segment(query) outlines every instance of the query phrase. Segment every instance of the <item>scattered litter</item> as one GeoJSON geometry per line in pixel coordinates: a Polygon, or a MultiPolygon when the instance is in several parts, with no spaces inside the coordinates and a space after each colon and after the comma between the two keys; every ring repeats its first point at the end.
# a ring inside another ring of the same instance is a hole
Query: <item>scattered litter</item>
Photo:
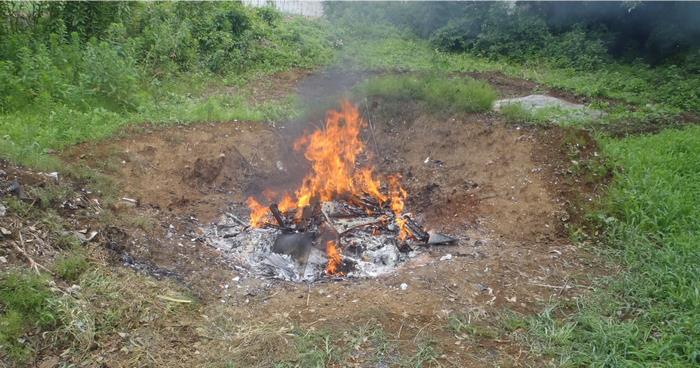
{"type": "Polygon", "coordinates": [[[81,289],[82,288],[78,285],[74,284],[72,285],[66,289],[66,293],[67,292],[70,294],[74,294],[80,291],[81,289]]]}
{"type": "Polygon", "coordinates": [[[86,232],[79,230],[78,231],[74,231],[74,235],[83,243],[86,243],[92,241],[98,233],[97,231],[92,231],[88,234],[86,235],[87,230],[83,230],[86,232]]]}
{"type": "Polygon", "coordinates": [[[403,290],[407,290],[408,286],[406,283],[402,283],[401,285],[400,283],[400,289],[403,290]]]}
{"type": "Polygon", "coordinates": [[[445,255],[440,258],[440,262],[441,261],[451,260],[453,256],[451,256],[453,255],[448,253],[448,254],[445,255]]]}
{"type": "Polygon", "coordinates": [[[0,263],[7,263],[7,261],[6,257],[2,256],[0,256],[0,263]]]}
{"type": "Polygon", "coordinates": [[[6,214],[6,207],[4,205],[0,204],[0,217],[4,217],[6,214]]]}
{"type": "Polygon", "coordinates": [[[158,298],[164,300],[172,302],[181,303],[192,303],[192,300],[174,298],[172,297],[160,295],[157,295],[158,298]]]}
{"type": "Polygon", "coordinates": [[[121,200],[124,204],[126,204],[130,206],[136,206],[138,205],[138,201],[135,199],[124,197],[122,197],[121,200]]]}
{"type": "Polygon", "coordinates": [[[15,179],[10,183],[9,187],[6,188],[4,192],[7,194],[9,194],[21,199],[25,199],[27,198],[22,187],[17,179],[15,179]]]}
{"type": "Polygon", "coordinates": [[[59,181],[59,176],[58,172],[50,172],[52,173],[45,174],[48,178],[52,179],[56,182],[58,183],[59,181]]]}
{"type": "Polygon", "coordinates": [[[0,235],[5,236],[10,236],[12,234],[11,231],[10,231],[3,227],[0,227],[0,235]]]}
{"type": "Polygon", "coordinates": [[[455,244],[457,241],[457,239],[449,236],[438,233],[433,232],[429,232],[429,237],[427,243],[433,245],[444,245],[455,244]]]}

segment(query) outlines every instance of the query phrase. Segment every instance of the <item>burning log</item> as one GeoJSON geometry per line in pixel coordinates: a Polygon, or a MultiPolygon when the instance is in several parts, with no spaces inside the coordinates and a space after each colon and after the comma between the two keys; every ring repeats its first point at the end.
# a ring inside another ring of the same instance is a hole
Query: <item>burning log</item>
{"type": "Polygon", "coordinates": [[[276,203],[272,203],[269,207],[272,214],[275,219],[279,225],[281,229],[287,229],[284,219],[276,203]]]}
{"type": "Polygon", "coordinates": [[[423,242],[428,242],[429,238],[429,234],[423,230],[421,226],[415,222],[412,218],[407,215],[401,216],[406,220],[405,224],[416,239],[423,242]]]}

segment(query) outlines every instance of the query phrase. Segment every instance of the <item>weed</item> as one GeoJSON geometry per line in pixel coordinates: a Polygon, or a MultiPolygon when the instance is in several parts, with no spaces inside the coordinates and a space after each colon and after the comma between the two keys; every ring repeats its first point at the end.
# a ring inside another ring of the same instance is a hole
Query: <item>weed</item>
{"type": "Polygon", "coordinates": [[[32,206],[28,203],[15,197],[8,197],[4,199],[9,213],[12,213],[22,218],[25,218],[29,216],[32,210],[32,206]]]}
{"type": "Polygon", "coordinates": [[[136,227],[144,231],[150,231],[154,229],[156,225],[156,223],[154,219],[148,216],[142,215],[125,214],[124,214],[119,217],[123,222],[129,226],[136,227]]]}
{"type": "Polygon", "coordinates": [[[399,363],[401,367],[406,367],[419,368],[428,366],[439,365],[438,358],[440,354],[439,350],[438,350],[434,341],[427,340],[423,341],[418,341],[416,348],[416,353],[412,356],[399,363]]]}
{"type": "Polygon", "coordinates": [[[341,354],[336,346],[332,342],[330,334],[326,332],[296,330],[294,333],[296,349],[298,354],[297,361],[298,365],[304,367],[313,367],[320,368],[325,367],[332,362],[336,361],[341,354]]]}
{"type": "Polygon", "coordinates": [[[68,282],[76,282],[79,278],[89,267],[86,251],[79,247],[72,247],[67,251],[60,255],[54,264],[54,270],[58,276],[68,282]]]}
{"type": "Polygon", "coordinates": [[[35,327],[46,328],[53,327],[57,323],[59,316],[52,303],[55,297],[48,287],[46,278],[28,272],[12,271],[0,275],[0,302],[3,308],[0,317],[0,346],[11,359],[21,362],[28,358],[32,349],[29,344],[20,342],[20,338],[30,329],[35,327]]]}
{"type": "Polygon", "coordinates": [[[507,104],[501,107],[500,112],[508,123],[515,124],[529,124],[538,125],[544,123],[544,120],[539,120],[537,115],[523,107],[521,104],[514,103],[510,104],[507,104]]]}
{"type": "Polygon", "coordinates": [[[32,187],[27,191],[31,197],[38,199],[39,206],[44,209],[55,207],[70,199],[74,192],[70,186],[50,183],[40,187],[32,187]]]}

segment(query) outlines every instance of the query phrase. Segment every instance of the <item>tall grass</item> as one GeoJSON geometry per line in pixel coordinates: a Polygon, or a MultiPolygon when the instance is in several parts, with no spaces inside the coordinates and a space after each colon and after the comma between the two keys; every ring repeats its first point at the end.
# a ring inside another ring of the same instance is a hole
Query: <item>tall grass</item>
{"type": "Polygon", "coordinates": [[[622,263],[625,268],[622,273],[609,279],[606,288],[577,305],[577,311],[562,321],[555,320],[547,313],[540,316],[533,330],[539,337],[545,352],[557,357],[557,363],[566,366],[670,366],[687,367],[700,365],[700,205],[700,128],[693,127],[682,130],[668,130],[656,135],[635,137],[622,140],[602,139],[603,150],[619,166],[603,209],[595,215],[605,230],[604,244],[612,249],[613,259],[622,263]]]}
{"type": "Polygon", "coordinates": [[[487,83],[468,78],[449,78],[395,75],[373,78],[359,85],[356,89],[356,93],[366,96],[380,96],[397,99],[414,100],[421,100],[432,110],[447,111],[478,112],[488,110],[497,96],[496,91],[487,83]]]}

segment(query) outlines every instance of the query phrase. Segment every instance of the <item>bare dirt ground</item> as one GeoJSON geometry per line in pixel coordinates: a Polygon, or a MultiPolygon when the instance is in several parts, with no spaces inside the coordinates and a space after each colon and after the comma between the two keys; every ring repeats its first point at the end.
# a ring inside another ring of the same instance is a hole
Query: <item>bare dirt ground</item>
{"type": "MultiPolygon", "coordinates": [[[[376,324],[398,344],[400,351],[410,353],[424,339],[436,339],[445,362],[457,366],[478,366],[512,359],[516,365],[528,354],[513,341],[498,338],[498,327],[484,327],[486,338],[474,340],[448,329],[448,318],[473,318],[473,323],[492,324],[505,310],[525,314],[537,313],[549,300],[573,298],[585,285],[590,260],[585,252],[571,245],[564,227],[570,217],[567,211],[568,198],[557,191],[566,181],[556,169],[566,159],[556,147],[542,145],[562,143],[564,132],[556,129],[543,131],[505,126],[488,114],[440,118],[412,111],[398,115],[383,110],[384,104],[380,101],[370,114],[375,117],[377,146],[374,159],[383,172],[401,172],[410,193],[409,209],[427,226],[463,238],[457,246],[435,247],[394,274],[374,280],[331,282],[305,285],[259,280],[225,266],[214,251],[196,240],[199,226],[213,219],[229,202],[242,202],[247,194],[264,189],[258,184],[276,172],[275,163],[284,159],[285,150],[278,146],[280,139],[274,128],[260,124],[238,123],[204,125],[149,131],[123,140],[80,146],[67,156],[94,165],[115,160],[110,172],[120,183],[126,197],[137,198],[147,216],[154,216],[162,225],[136,238],[127,249],[135,257],[180,275],[204,299],[236,307],[231,320],[279,323],[280,319],[292,324],[323,329],[349,329],[357,325],[376,324]],[[450,260],[439,260],[449,254],[450,260]]],[[[249,365],[262,358],[249,356],[249,365]]]]}
{"type": "MultiPolygon", "coordinates": [[[[202,240],[202,229],[232,204],[242,204],[247,195],[261,192],[267,185],[291,185],[303,174],[298,156],[283,143],[300,130],[291,123],[275,126],[259,123],[237,122],[172,127],[167,129],[135,128],[119,139],[79,145],[61,154],[67,162],[86,164],[114,178],[120,186],[119,196],[139,200],[136,207],[119,200],[113,210],[127,217],[145,219],[151,226],[138,224],[102,227],[100,244],[119,255],[112,264],[125,264],[145,273],[172,280],[200,300],[195,311],[165,331],[171,336],[156,336],[146,328],[134,328],[130,336],[139,338],[151,355],[135,357],[113,340],[99,345],[83,358],[88,362],[108,362],[107,366],[218,366],[230,361],[241,366],[270,367],[276,360],[285,359],[295,347],[290,337],[295,329],[330,332],[349,352],[336,361],[328,360],[330,366],[386,367],[411,362],[401,359],[439,352],[423,365],[463,367],[522,366],[534,359],[517,337],[522,324],[507,324],[514,317],[539,313],[547,302],[572,300],[586,290],[589,277],[600,271],[594,259],[584,250],[571,244],[566,226],[575,220],[581,204],[595,196],[597,180],[590,180],[570,171],[572,161],[589,159],[595,155],[595,142],[581,131],[507,126],[491,113],[446,115],[425,114],[417,105],[401,105],[377,99],[362,111],[376,129],[363,132],[373,162],[381,173],[401,173],[409,194],[408,208],[425,226],[461,238],[457,246],[434,246],[389,276],[366,280],[323,281],[308,285],[260,279],[233,267],[202,240]],[[372,337],[380,330],[384,344],[372,337]],[[286,170],[279,170],[278,162],[284,162],[286,170]]],[[[511,95],[515,88],[528,89],[530,82],[501,80],[501,95],[511,95]]]]}

